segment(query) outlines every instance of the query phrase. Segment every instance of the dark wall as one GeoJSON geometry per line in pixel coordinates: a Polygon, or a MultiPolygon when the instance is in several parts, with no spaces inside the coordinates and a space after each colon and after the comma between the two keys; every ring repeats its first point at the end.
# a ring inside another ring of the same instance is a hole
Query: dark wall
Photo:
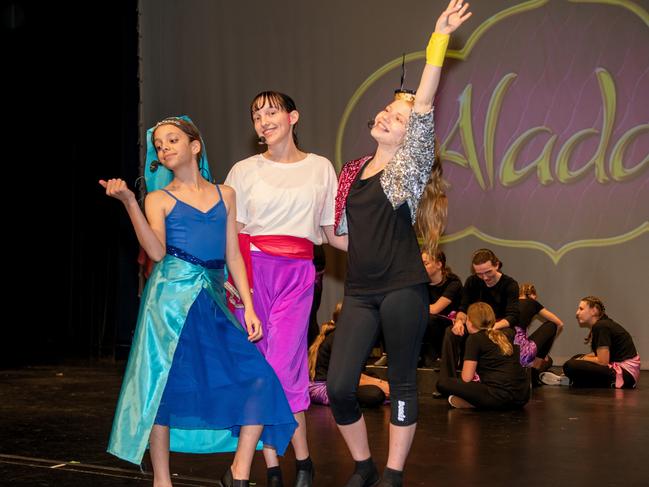
{"type": "Polygon", "coordinates": [[[138,69],[137,1],[131,0],[90,5],[86,2],[3,2],[1,12],[1,35],[5,61],[4,101],[9,106],[11,159],[5,151],[5,180],[10,182],[3,193],[5,212],[5,236],[10,249],[6,251],[5,276],[10,292],[5,294],[7,310],[1,359],[4,364],[27,364],[59,361],[68,358],[85,358],[113,356],[118,340],[128,341],[137,310],[137,245],[121,205],[105,197],[96,181],[101,178],[123,177],[132,184],[137,176],[139,154],[137,124],[139,102],[138,69]]]}

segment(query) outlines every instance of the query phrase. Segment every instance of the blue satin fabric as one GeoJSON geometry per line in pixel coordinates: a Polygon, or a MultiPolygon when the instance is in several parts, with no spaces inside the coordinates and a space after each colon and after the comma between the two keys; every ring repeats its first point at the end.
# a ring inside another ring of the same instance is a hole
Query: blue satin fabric
{"type": "MultiPolygon", "coordinates": [[[[147,447],[149,435],[157,412],[181,332],[190,308],[202,290],[207,292],[232,324],[245,333],[240,324],[229,311],[225,303],[223,287],[223,269],[208,269],[168,254],[154,269],[148,281],[141,300],[139,317],[118,403],[108,448],[108,452],[128,461],[139,464],[147,447]]],[[[201,453],[231,451],[236,449],[237,441],[228,430],[178,430],[171,428],[170,433],[170,450],[175,451],[201,453]]]]}

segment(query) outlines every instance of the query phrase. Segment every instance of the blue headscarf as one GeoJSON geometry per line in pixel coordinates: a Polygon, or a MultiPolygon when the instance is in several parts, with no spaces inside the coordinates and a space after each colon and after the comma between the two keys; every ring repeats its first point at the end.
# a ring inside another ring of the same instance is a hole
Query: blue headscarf
{"type": "MultiPolygon", "coordinates": [[[[172,181],[174,176],[172,172],[157,161],[157,152],[152,141],[152,135],[155,129],[166,122],[173,125],[176,120],[181,119],[193,124],[192,120],[186,115],[175,117],[168,117],[146,131],[147,150],[144,171],[147,192],[151,192],[165,187],[172,181]]],[[[202,151],[201,158],[198,162],[199,169],[202,176],[208,181],[212,182],[212,178],[206,153],[206,148],[203,140],[201,136],[200,140],[202,151]]]]}

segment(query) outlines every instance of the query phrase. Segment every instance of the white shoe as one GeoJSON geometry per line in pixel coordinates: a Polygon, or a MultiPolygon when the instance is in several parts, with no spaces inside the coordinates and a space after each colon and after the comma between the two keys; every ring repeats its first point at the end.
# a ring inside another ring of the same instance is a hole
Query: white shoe
{"type": "Polygon", "coordinates": [[[467,408],[474,408],[474,406],[465,400],[460,397],[453,395],[449,395],[448,400],[449,404],[454,408],[458,408],[462,409],[467,408]]]}
{"type": "Polygon", "coordinates": [[[547,371],[543,372],[539,375],[539,380],[546,385],[561,385],[563,381],[562,378],[565,377],[547,371]]]}
{"type": "Polygon", "coordinates": [[[388,360],[387,354],[384,353],[377,361],[375,361],[373,365],[378,366],[387,366],[388,360]]]}

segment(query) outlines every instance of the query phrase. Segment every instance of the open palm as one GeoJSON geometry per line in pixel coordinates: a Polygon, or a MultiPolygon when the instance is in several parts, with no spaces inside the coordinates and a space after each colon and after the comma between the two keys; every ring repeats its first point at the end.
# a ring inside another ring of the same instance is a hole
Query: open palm
{"type": "Polygon", "coordinates": [[[467,11],[470,4],[462,2],[464,0],[451,0],[446,10],[441,14],[436,23],[435,32],[446,34],[450,34],[456,30],[466,20],[473,14],[467,11]]]}

